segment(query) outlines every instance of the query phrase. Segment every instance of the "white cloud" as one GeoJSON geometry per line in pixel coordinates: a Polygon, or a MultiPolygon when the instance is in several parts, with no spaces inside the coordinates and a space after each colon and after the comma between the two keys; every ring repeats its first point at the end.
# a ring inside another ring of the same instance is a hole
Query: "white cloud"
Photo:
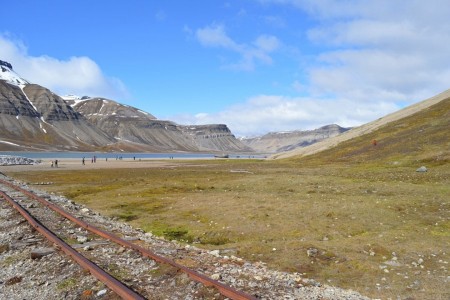
{"type": "Polygon", "coordinates": [[[29,82],[41,85],[60,95],[73,94],[80,95],[99,96],[117,99],[128,97],[128,94],[124,85],[119,79],[111,77],[107,77],[96,63],[88,57],[71,57],[66,60],[60,60],[46,55],[38,56],[32,56],[27,53],[27,49],[22,42],[0,35],[0,59],[10,62],[17,73],[29,82]]]}
{"type": "MultiPolygon", "coordinates": [[[[294,72],[302,75],[302,81],[293,78],[290,85],[291,89],[308,97],[288,97],[280,95],[262,95],[253,97],[241,104],[230,107],[220,112],[175,118],[179,122],[199,124],[212,123],[226,123],[237,136],[248,136],[264,134],[269,131],[302,130],[315,128],[333,123],[348,127],[360,125],[376,119],[415,102],[425,99],[449,88],[450,78],[450,65],[447,60],[450,49],[450,7],[446,1],[436,0],[425,1],[415,0],[410,1],[382,0],[374,1],[352,0],[341,1],[333,0],[259,0],[265,4],[293,6],[307,13],[315,22],[306,33],[309,41],[325,50],[308,56],[306,61],[301,63],[302,67],[294,72]]],[[[220,47],[242,53],[243,58],[245,48],[254,60],[271,62],[270,51],[276,51],[280,46],[278,39],[270,36],[260,36],[253,43],[253,51],[257,50],[264,54],[259,57],[251,52],[249,46],[237,43],[227,35],[223,26],[213,26],[202,29],[210,33],[209,45],[201,36],[197,36],[202,45],[220,47]]],[[[301,49],[302,45],[291,44],[284,47],[297,47],[301,49]]]]}
{"type": "Polygon", "coordinates": [[[268,35],[261,35],[257,37],[253,43],[238,43],[228,36],[224,26],[222,25],[213,24],[213,25],[202,28],[196,30],[195,35],[197,39],[203,46],[212,47],[217,47],[225,49],[238,54],[240,57],[240,61],[226,64],[222,67],[229,69],[243,71],[253,71],[258,62],[259,63],[270,65],[273,61],[270,54],[278,49],[281,45],[281,43],[276,36],[268,35]]]}
{"type": "Polygon", "coordinates": [[[448,1],[441,0],[419,1],[382,0],[374,1],[352,0],[343,1],[331,0],[262,0],[266,3],[287,4],[303,10],[319,22],[306,33],[311,42],[319,45],[326,46],[326,50],[316,55],[307,68],[308,86],[310,92],[316,95],[326,95],[366,102],[387,101],[413,103],[449,88],[450,76],[450,66],[447,62],[450,49],[450,24],[448,18],[450,11],[448,1]]]}
{"type": "Polygon", "coordinates": [[[327,124],[339,124],[340,126],[349,127],[356,126],[367,121],[376,119],[400,108],[392,103],[387,102],[367,103],[352,102],[345,99],[335,99],[332,101],[328,99],[320,99],[301,97],[290,97],[263,95],[260,95],[248,99],[245,103],[229,107],[223,111],[216,113],[202,113],[195,115],[184,115],[174,116],[170,118],[181,124],[215,124],[220,123],[227,124],[232,132],[238,136],[250,136],[261,135],[271,131],[281,131],[304,130],[317,128],[327,124]]]}

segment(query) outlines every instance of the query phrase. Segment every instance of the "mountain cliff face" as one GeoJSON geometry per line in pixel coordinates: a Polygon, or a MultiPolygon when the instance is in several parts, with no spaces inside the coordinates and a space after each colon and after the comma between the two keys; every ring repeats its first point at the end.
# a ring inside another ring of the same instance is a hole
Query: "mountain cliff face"
{"type": "Polygon", "coordinates": [[[143,151],[166,152],[176,151],[251,152],[252,150],[235,138],[226,125],[185,126],[176,124],[170,121],[159,120],[150,114],[130,106],[123,105],[109,99],[84,97],[80,99],[71,96],[67,101],[42,86],[31,84],[17,75],[13,70],[11,64],[0,60],[0,151],[55,151],[59,150],[82,151],[120,151],[139,152],[143,151]]]}
{"type": "Polygon", "coordinates": [[[0,150],[56,150],[91,151],[104,145],[114,143],[114,139],[108,136],[100,130],[91,125],[84,117],[77,113],[58,96],[41,86],[30,84],[18,86],[0,80],[0,138],[3,142],[0,146],[0,150]]]}
{"type": "Polygon", "coordinates": [[[159,120],[152,115],[132,107],[120,104],[114,101],[102,98],[92,98],[84,100],[71,102],[75,110],[84,116],[93,124],[122,143],[131,143],[136,146],[140,144],[151,148],[155,151],[169,151],[173,150],[184,151],[207,151],[246,152],[253,151],[235,138],[226,125],[213,125],[187,126],[179,125],[171,121],[159,120]]]}
{"type": "Polygon", "coordinates": [[[334,124],[332,125],[327,125],[314,130],[304,131],[277,132],[269,133],[260,137],[243,139],[242,142],[256,151],[263,153],[275,153],[289,151],[298,148],[305,147],[318,142],[338,135],[350,129],[351,128],[343,128],[334,124]]]}

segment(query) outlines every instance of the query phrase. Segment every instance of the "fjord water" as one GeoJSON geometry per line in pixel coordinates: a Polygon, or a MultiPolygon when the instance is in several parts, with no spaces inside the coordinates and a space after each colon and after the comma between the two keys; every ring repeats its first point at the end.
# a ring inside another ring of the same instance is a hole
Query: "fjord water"
{"type": "MultiPolygon", "coordinates": [[[[115,153],[93,152],[22,152],[18,151],[12,152],[6,152],[0,151],[0,155],[20,156],[35,159],[76,159],[96,157],[98,159],[136,159],[171,159],[169,158],[178,159],[207,159],[216,157],[211,153],[115,153]]],[[[264,155],[234,154],[230,154],[228,158],[264,158],[264,155]]]]}

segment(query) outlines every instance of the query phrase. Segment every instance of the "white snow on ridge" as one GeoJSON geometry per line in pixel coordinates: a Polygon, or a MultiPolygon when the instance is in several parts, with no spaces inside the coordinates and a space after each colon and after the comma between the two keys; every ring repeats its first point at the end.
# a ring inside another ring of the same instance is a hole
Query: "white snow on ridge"
{"type": "Polygon", "coordinates": [[[20,146],[20,145],[10,142],[0,140],[0,144],[1,143],[7,144],[15,146],[20,146]]]}
{"type": "Polygon", "coordinates": [[[29,82],[19,76],[18,74],[8,67],[4,65],[1,65],[0,68],[0,79],[4,80],[9,83],[18,86],[22,86],[28,84],[29,84],[29,82]]]}
{"type": "Polygon", "coordinates": [[[151,115],[149,113],[142,110],[138,109],[138,111],[146,115],[150,115],[149,116],[151,115]]]}
{"type": "Polygon", "coordinates": [[[20,87],[22,91],[22,92],[30,104],[34,109],[37,113],[38,111],[36,107],[31,101],[26,94],[23,89],[24,87],[25,86],[20,86],[20,87]]]}
{"type": "Polygon", "coordinates": [[[76,95],[70,94],[69,95],[59,96],[64,100],[81,100],[81,97],[76,95]]]}

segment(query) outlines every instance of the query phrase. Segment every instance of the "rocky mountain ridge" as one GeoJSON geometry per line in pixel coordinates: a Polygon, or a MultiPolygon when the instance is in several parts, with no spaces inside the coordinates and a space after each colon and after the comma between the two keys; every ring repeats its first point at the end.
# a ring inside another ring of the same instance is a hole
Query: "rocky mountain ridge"
{"type": "Polygon", "coordinates": [[[193,126],[183,126],[170,121],[159,120],[150,114],[133,107],[121,104],[114,101],[102,98],[79,98],[73,97],[66,100],[47,89],[41,86],[29,83],[14,72],[11,64],[0,60],[0,151],[116,151],[139,152],[170,152],[174,151],[205,152],[252,152],[252,149],[236,139],[226,125],[220,124],[193,126]]]}
{"type": "Polygon", "coordinates": [[[242,142],[256,151],[263,153],[277,153],[294,150],[293,149],[305,147],[326,139],[336,136],[350,129],[341,127],[335,124],[323,126],[317,129],[304,131],[296,130],[298,131],[278,132],[272,132],[259,137],[242,139],[242,142]]]}

